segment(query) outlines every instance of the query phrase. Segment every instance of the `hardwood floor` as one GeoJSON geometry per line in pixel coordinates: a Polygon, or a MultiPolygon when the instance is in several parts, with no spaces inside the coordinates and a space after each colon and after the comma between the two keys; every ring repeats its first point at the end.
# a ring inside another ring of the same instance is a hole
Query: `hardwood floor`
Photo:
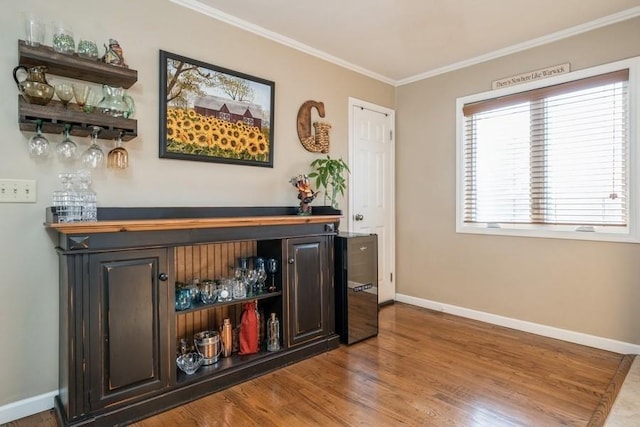
{"type": "MultiPolygon", "coordinates": [[[[487,324],[398,303],[380,309],[380,333],[377,337],[312,358],[163,413],[135,423],[136,427],[183,426],[258,425],[262,426],[341,425],[387,426],[400,424],[438,426],[576,426],[601,425],[630,364],[630,357],[487,324]]],[[[8,424],[12,427],[54,425],[52,412],[45,412],[8,424]]]]}

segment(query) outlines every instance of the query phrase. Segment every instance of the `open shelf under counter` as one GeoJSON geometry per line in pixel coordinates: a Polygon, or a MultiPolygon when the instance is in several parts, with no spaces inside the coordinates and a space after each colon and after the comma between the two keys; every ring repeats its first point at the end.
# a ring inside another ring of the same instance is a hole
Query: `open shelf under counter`
{"type": "Polygon", "coordinates": [[[175,310],[176,315],[178,315],[196,311],[219,308],[232,305],[241,304],[245,302],[257,301],[275,297],[283,295],[281,291],[276,292],[271,292],[263,293],[258,295],[248,296],[245,298],[233,299],[228,301],[211,303],[210,304],[200,303],[193,304],[191,307],[184,310],[175,310]]]}
{"type": "Polygon", "coordinates": [[[281,350],[270,352],[262,350],[257,353],[246,355],[240,355],[236,353],[229,357],[220,357],[218,361],[214,364],[201,366],[194,374],[188,375],[176,367],[177,377],[177,384],[182,384],[198,380],[204,377],[210,376],[222,373],[222,372],[240,368],[253,363],[254,364],[268,358],[277,358],[279,353],[283,351],[281,350]]]}

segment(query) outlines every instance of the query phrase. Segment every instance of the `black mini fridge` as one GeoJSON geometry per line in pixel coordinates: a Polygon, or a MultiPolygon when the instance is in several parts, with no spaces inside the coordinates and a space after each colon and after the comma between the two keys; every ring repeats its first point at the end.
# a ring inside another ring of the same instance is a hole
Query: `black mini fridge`
{"type": "Polygon", "coordinates": [[[341,233],[335,237],[335,274],[336,332],[340,337],[340,341],[345,344],[352,344],[378,334],[378,258],[377,235],[373,234],[341,233]]]}

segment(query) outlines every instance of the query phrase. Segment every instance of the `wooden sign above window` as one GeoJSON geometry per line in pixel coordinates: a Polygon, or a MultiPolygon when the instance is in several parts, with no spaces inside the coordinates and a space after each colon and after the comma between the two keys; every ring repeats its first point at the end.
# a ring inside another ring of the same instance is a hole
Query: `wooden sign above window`
{"type": "Polygon", "coordinates": [[[566,63],[557,65],[508,77],[492,81],[492,89],[498,89],[519,84],[526,83],[566,73],[570,71],[570,63],[566,63]]]}

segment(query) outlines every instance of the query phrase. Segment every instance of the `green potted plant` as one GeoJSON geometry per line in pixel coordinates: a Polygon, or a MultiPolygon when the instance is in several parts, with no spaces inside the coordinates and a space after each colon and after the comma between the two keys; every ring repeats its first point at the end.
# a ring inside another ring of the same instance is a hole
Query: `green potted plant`
{"type": "Polygon", "coordinates": [[[338,209],[338,194],[343,195],[346,188],[346,182],[345,173],[350,173],[348,166],[342,159],[332,159],[328,154],[325,158],[321,158],[315,160],[309,165],[315,170],[308,175],[309,178],[315,178],[315,184],[317,188],[323,189],[325,203],[330,198],[332,208],[338,209]]]}

